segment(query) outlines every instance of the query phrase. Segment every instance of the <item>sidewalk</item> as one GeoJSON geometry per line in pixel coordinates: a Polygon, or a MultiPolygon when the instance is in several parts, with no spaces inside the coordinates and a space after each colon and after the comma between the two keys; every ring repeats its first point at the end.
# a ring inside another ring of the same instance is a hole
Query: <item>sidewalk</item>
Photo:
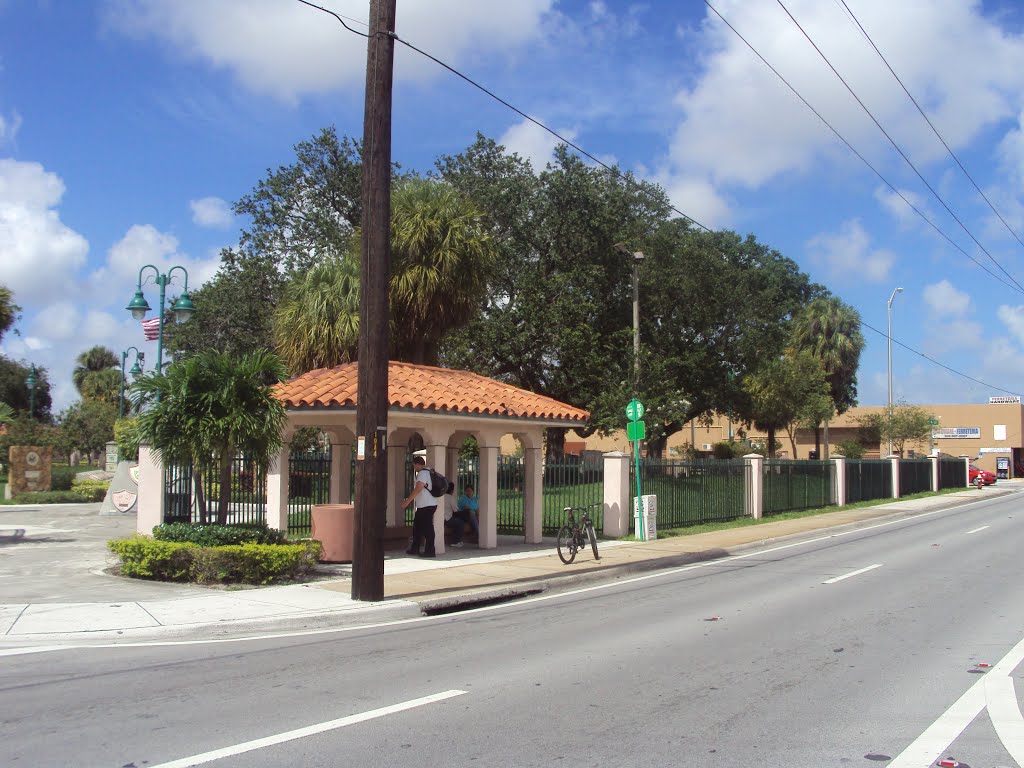
{"type": "Polygon", "coordinates": [[[820,515],[647,542],[600,542],[601,561],[594,561],[589,548],[579,553],[575,562],[567,567],[558,559],[553,538],[539,545],[524,545],[520,537],[500,537],[498,550],[456,549],[433,561],[401,555],[385,559],[385,600],[375,604],[351,600],[350,566],[325,566],[324,580],[301,584],[258,588],[216,588],[148,582],[111,576],[102,570],[111,561],[103,542],[134,526],[134,518],[100,518],[89,504],[70,509],[0,507],[0,648],[22,648],[27,646],[149,640],[206,639],[365,624],[414,617],[463,605],[610,580],[631,574],[720,557],[780,539],[813,535],[818,530],[843,528],[1004,496],[1024,490],[1024,482],[1001,481],[998,486],[859,509],[841,509],[820,515]],[[27,574],[19,565],[32,564],[27,574]]]}

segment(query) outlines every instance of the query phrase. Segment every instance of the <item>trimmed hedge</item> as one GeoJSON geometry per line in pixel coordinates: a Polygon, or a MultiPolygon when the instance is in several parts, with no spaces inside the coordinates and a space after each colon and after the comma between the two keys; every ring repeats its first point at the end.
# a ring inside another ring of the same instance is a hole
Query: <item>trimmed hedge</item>
{"type": "Polygon", "coordinates": [[[186,523],[164,523],[153,528],[153,537],[157,540],[171,542],[186,542],[205,547],[212,547],[250,543],[265,544],[284,544],[288,542],[287,535],[264,524],[222,525],[210,524],[206,525],[186,523]]]}
{"type": "Polygon", "coordinates": [[[129,538],[112,540],[107,545],[121,560],[121,573],[127,576],[167,581],[189,581],[199,583],[239,583],[266,584],[282,579],[302,577],[312,572],[319,559],[321,548],[320,542],[310,540],[295,544],[260,544],[256,543],[211,547],[202,547],[193,543],[164,541],[137,535],[129,538]]]}

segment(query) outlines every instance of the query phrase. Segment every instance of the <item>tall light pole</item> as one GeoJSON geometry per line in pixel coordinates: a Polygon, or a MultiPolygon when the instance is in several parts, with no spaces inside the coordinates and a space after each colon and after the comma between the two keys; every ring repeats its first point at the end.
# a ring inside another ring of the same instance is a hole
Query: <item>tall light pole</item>
{"type": "Polygon", "coordinates": [[[633,265],[632,276],[633,308],[633,389],[635,394],[639,385],[640,355],[640,339],[639,282],[639,264],[646,257],[642,251],[630,252],[623,243],[619,243],[614,246],[618,254],[632,258],[633,265]]]}
{"type": "Polygon", "coordinates": [[[137,290],[126,308],[132,315],[134,319],[141,321],[150,309],[142,291],[144,273],[148,270],[152,270],[154,274],[154,282],[160,287],[159,312],[159,323],[156,372],[162,372],[162,355],[166,286],[171,283],[173,274],[176,270],[180,270],[184,276],[183,290],[172,307],[176,322],[183,323],[188,321],[195,309],[188,295],[188,274],[186,268],[179,266],[173,266],[165,273],[160,273],[159,269],[153,265],[148,264],[139,269],[137,290]]]}
{"type": "Polygon", "coordinates": [[[29,413],[30,419],[34,417],[34,413],[35,393],[38,380],[37,370],[34,364],[33,364],[26,379],[26,385],[29,391],[30,401],[30,409],[29,413]]]}
{"type": "Polygon", "coordinates": [[[125,371],[126,360],[130,352],[134,351],[136,356],[135,361],[129,372],[134,380],[142,375],[145,357],[143,352],[138,350],[135,346],[132,346],[122,352],[119,403],[119,418],[123,418],[124,414],[125,371]]]}
{"type": "Polygon", "coordinates": [[[887,333],[888,355],[888,410],[887,414],[888,428],[888,443],[887,456],[892,455],[891,425],[892,415],[892,325],[891,314],[893,301],[897,293],[902,293],[904,289],[898,286],[892,293],[887,303],[887,313],[888,329],[887,333]]]}

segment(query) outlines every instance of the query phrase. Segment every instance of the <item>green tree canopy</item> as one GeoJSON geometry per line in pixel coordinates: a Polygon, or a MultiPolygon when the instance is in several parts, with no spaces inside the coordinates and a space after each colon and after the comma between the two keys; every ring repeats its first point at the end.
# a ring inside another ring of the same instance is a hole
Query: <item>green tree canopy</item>
{"type": "Polygon", "coordinates": [[[809,351],[819,361],[825,371],[836,412],[841,414],[857,403],[857,372],[864,341],[860,326],[861,322],[859,312],[835,296],[824,296],[815,299],[806,305],[795,317],[792,327],[792,342],[797,349],[809,351]]]}
{"type": "MultiPolygon", "coordinates": [[[[6,403],[18,414],[28,415],[30,408],[30,394],[27,381],[31,366],[0,355],[0,402],[6,403]]],[[[36,367],[36,377],[34,418],[42,422],[48,422],[52,419],[50,412],[52,404],[48,374],[45,368],[36,367]]]]}
{"type": "Polygon", "coordinates": [[[935,416],[920,406],[903,403],[893,405],[890,419],[887,409],[863,415],[858,419],[858,423],[867,435],[877,436],[881,443],[887,444],[891,440],[894,452],[902,457],[905,447],[912,445],[920,446],[927,444],[933,427],[931,423],[935,416]]]}
{"type": "Polygon", "coordinates": [[[121,383],[120,360],[116,353],[104,346],[97,345],[79,354],[72,372],[72,381],[82,398],[117,402],[121,383]]]}
{"type": "Polygon", "coordinates": [[[118,415],[117,403],[98,399],[83,399],[60,414],[58,427],[62,433],[61,442],[66,454],[77,449],[90,456],[104,450],[105,444],[114,439],[114,424],[118,415]]]}
{"type": "Polygon", "coordinates": [[[0,285],[0,340],[18,319],[21,308],[14,303],[12,290],[0,285]]]}
{"type": "MultiPolygon", "coordinates": [[[[272,386],[283,379],[287,372],[279,358],[269,353],[258,351],[237,358],[220,352],[204,351],[173,364],[163,374],[153,373],[144,377],[132,387],[150,404],[139,416],[138,426],[140,438],[153,448],[164,463],[189,465],[198,481],[212,464],[219,474],[220,486],[217,514],[217,523],[226,523],[231,489],[231,461],[237,452],[244,452],[258,465],[265,466],[281,445],[286,416],[283,404],[273,396],[272,386]]],[[[208,504],[201,491],[202,483],[197,481],[197,500],[202,521],[208,523],[208,504]]]]}

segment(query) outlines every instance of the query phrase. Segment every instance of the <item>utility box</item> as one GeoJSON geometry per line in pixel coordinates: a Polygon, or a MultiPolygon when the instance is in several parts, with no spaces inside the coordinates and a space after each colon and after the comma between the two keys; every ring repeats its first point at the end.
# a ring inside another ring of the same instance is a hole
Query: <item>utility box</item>
{"type": "Polygon", "coordinates": [[[635,529],[637,538],[645,541],[657,539],[657,504],[656,495],[642,495],[639,510],[636,504],[636,497],[634,497],[635,529]]]}

